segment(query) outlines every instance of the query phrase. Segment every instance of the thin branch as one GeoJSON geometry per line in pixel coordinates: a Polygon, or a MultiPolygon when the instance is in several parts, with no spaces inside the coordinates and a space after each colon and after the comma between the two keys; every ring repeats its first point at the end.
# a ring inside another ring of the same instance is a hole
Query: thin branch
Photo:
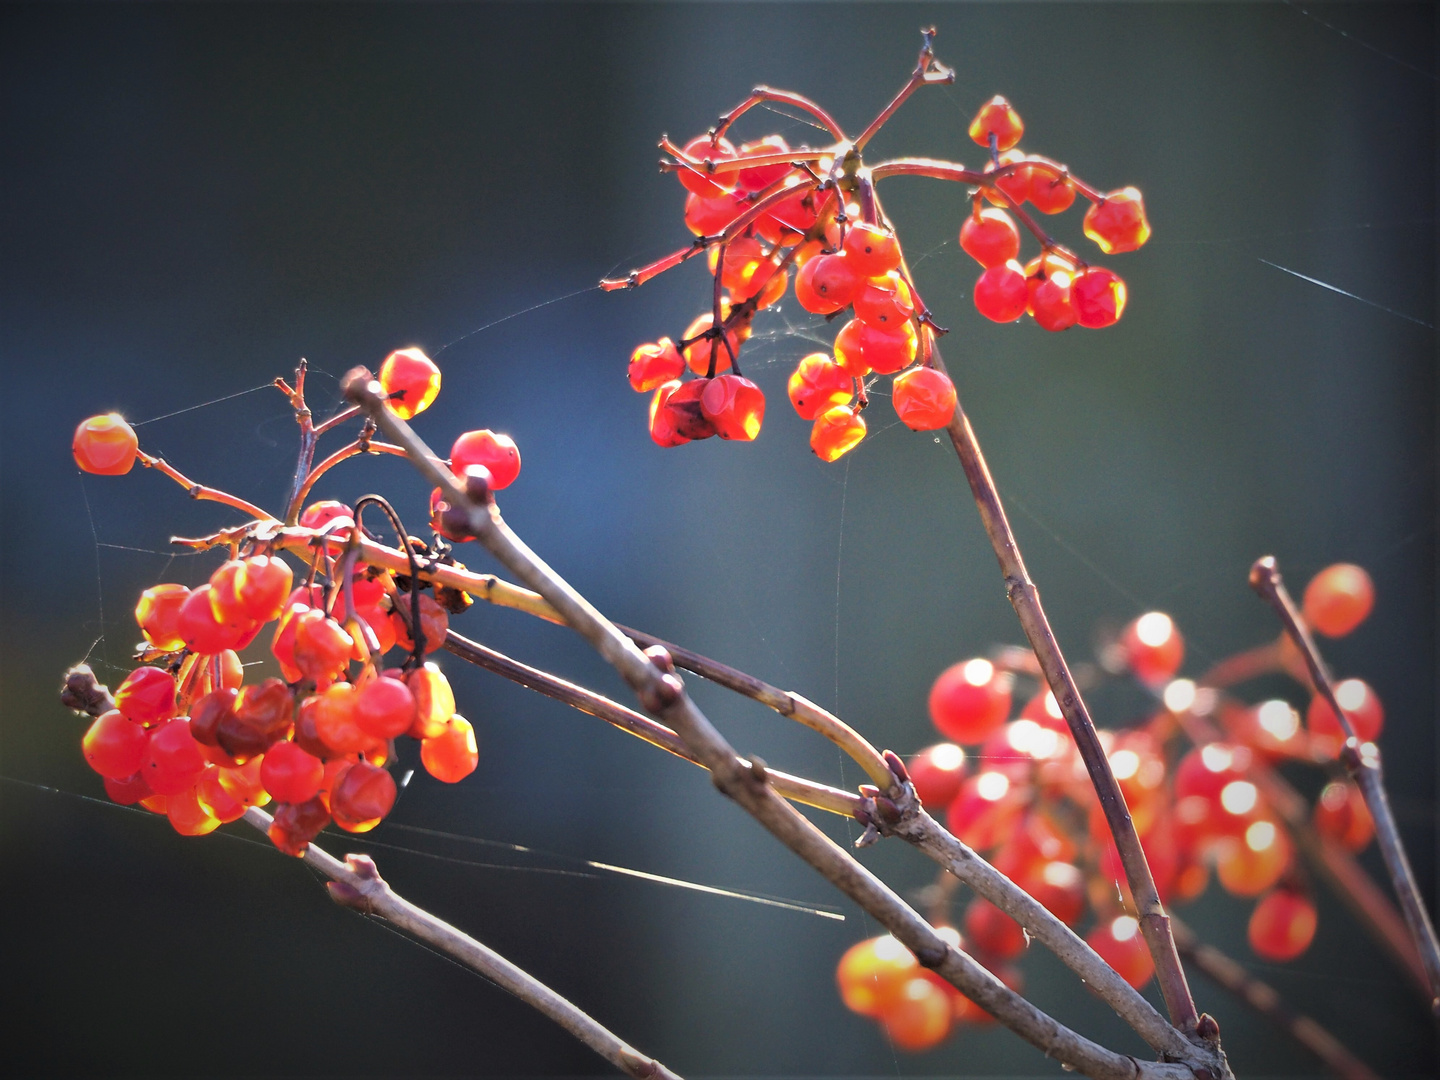
{"type": "Polygon", "coordinates": [[[844,141],[846,136],[836,121],[820,105],[801,95],[792,92],[777,90],[762,85],[754,88],[746,100],[719,118],[712,137],[718,141],[739,116],[755,106],[769,102],[789,105],[810,113],[817,119],[839,140],[844,141]]]}
{"type": "Polygon", "coordinates": [[[1421,954],[1429,984],[1432,1014],[1440,1015],[1440,946],[1398,831],[1383,782],[1380,753],[1372,744],[1360,745],[1348,717],[1336,699],[1333,680],[1308,629],[1283,583],[1275,558],[1267,556],[1257,560],[1250,572],[1250,585],[1276,611],[1285,630],[1304,656],[1314,685],[1332,709],[1346,738],[1339,758],[1361,793],[1374,821],[1376,837],[1409,930],[1421,954]]]}
{"type": "Polygon", "coordinates": [[[1379,1080],[1378,1076],[1313,1018],[1290,1010],[1272,987],[1251,975],[1240,964],[1213,947],[1200,942],[1192,930],[1177,918],[1172,918],[1172,928],[1182,957],[1212,980],[1258,1012],[1316,1056],[1322,1064],[1343,1080],[1379,1080]]]}
{"type": "Polygon", "coordinates": [[[1215,664],[1197,680],[1197,685],[1223,689],[1254,678],[1284,670],[1279,642],[1272,641],[1230,656],[1215,664]]]}
{"type": "Polygon", "coordinates": [[[854,147],[857,152],[863,150],[870,140],[919,87],[928,84],[953,83],[955,78],[954,70],[938,62],[934,57],[933,44],[936,31],[933,27],[922,31],[922,46],[916,66],[910,78],[892,100],[854,141],[854,147]]]}
{"type": "Polygon", "coordinates": [[[285,505],[289,510],[285,520],[286,524],[295,524],[300,511],[297,505],[300,491],[310,471],[318,438],[313,422],[313,416],[304,397],[305,380],[308,364],[302,357],[297,367],[294,388],[290,387],[283,378],[277,378],[274,383],[290,400],[300,432],[300,442],[294,474],[285,505]]]}
{"type": "Polygon", "coordinates": [[[382,453],[405,457],[405,452],[402,448],[381,442],[375,442],[362,437],[333,453],[312,468],[295,494],[292,502],[287,509],[287,520],[297,519],[311,490],[319,477],[339,463],[349,458],[370,453],[382,453]]]}
{"type": "MultiPolygon", "coordinates": [[[[1008,988],[972,958],[947,943],[910,906],[788,804],[770,787],[767,768],[755,758],[749,770],[738,767],[736,754],[689,698],[663,649],[644,653],[509,530],[478,473],[466,479],[467,491],[404,422],[383,408],[383,396],[369,371],[357,367],[341,381],[346,399],[363,406],[392,440],[408,449],[412,463],[429,481],[441,487],[446,501],[466,517],[469,532],[513,573],[547,599],[572,627],[628,682],[647,711],[665,721],[710,770],[716,786],[742,806],[773,835],[856,902],[916,955],[920,963],[936,972],[1011,1029],[1050,1056],[1100,1080],[1135,1080],[1139,1078],[1193,1078],[1197,1070],[1187,1065],[1142,1062],[1110,1051],[1065,1027],[1008,988]]],[[[1193,1046],[1188,1057],[1213,1076],[1229,1074],[1220,1055],[1193,1046]]]]}
{"type": "Polygon", "coordinates": [[[203,501],[213,501],[229,506],[257,519],[270,519],[272,515],[245,500],[220,490],[195,483],[168,463],[162,458],[137,451],[137,459],[146,467],[155,469],[172,480],[185,489],[192,498],[203,501]]]}

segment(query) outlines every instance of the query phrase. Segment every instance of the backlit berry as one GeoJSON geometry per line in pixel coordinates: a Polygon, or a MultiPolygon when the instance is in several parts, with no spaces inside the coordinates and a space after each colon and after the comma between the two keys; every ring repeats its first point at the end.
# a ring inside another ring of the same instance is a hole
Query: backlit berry
{"type": "Polygon", "coordinates": [[[983,266],[987,268],[1005,263],[1017,257],[1020,246],[1019,232],[1012,218],[1003,210],[996,208],[983,208],[978,213],[967,216],[959,231],[959,242],[962,249],[983,266]]]}
{"type": "Polygon", "coordinates": [[[1003,96],[997,95],[979,109],[969,128],[969,134],[973,141],[982,147],[989,148],[991,134],[996,137],[997,149],[1003,151],[1015,146],[1023,135],[1024,127],[1019,115],[1003,96]]]}
{"type": "Polygon", "coordinates": [[[676,447],[692,440],[688,437],[678,432],[673,424],[671,414],[664,408],[670,396],[683,385],[679,380],[672,380],[656,388],[651,400],[649,412],[649,430],[652,440],[661,447],[676,447]]]}
{"type": "Polygon", "coordinates": [[[122,715],[118,710],[111,710],[98,717],[91,725],[82,740],[82,750],[86,761],[95,772],[110,780],[121,780],[132,776],[141,770],[144,762],[149,739],[143,727],[122,715]]]}
{"type": "Polygon", "coordinates": [[[918,351],[918,337],[913,322],[905,321],[897,331],[866,324],[857,320],[859,327],[857,337],[864,366],[878,374],[892,374],[899,371],[914,361],[918,351]]]}
{"type": "Polygon", "coordinates": [[[1052,175],[1047,169],[1038,166],[1031,169],[1029,197],[1031,203],[1042,213],[1053,214],[1061,212],[1072,206],[1076,195],[1073,183],[1066,177],[1052,175]]]}
{"type": "Polygon", "coordinates": [[[1168,615],[1161,612],[1150,612],[1132,621],[1121,634],[1119,645],[1127,666],[1139,680],[1150,685],[1160,685],[1170,680],[1179,669],[1184,657],[1184,643],[1181,635],[1168,615]]]}
{"type": "Polygon", "coordinates": [[[1030,288],[1028,310],[1038,325],[1048,331],[1057,332],[1068,328],[1077,322],[1078,317],[1073,304],[1072,275],[1065,270],[1055,270],[1030,288]]]}
{"type": "Polygon", "coordinates": [[[108,797],[117,804],[128,806],[133,805],[153,795],[145,781],[142,770],[128,776],[120,778],[104,777],[103,784],[108,797]]]}
{"type": "Polygon", "coordinates": [[[686,226],[697,236],[714,236],[722,232],[749,205],[743,195],[723,192],[714,198],[706,198],[692,193],[687,196],[684,215],[686,226]]]}
{"type": "Polygon", "coordinates": [[[805,420],[814,420],[819,413],[834,406],[847,404],[854,398],[854,380],[848,372],[824,353],[814,353],[802,358],[788,382],[789,398],[798,415],[805,420]]]}
{"type": "Polygon", "coordinates": [[[709,380],[701,395],[700,404],[702,413],[712,424],[716,434],[723,439],[743,441],[751,441],[758,435],[764,418],[765,402],[763,392],[751,381],[735,374],[725,374],[709,380]]]}
{"type": "Polygon", "coordinates": [[[414,698],[416,706],[416,716],[409,734],[418,739],[433,738],[443,733],[450,719],[455,713],[456,704],[453,691],[445,676],[435,664],[428,663],[411,671],[406,677],[406,683],[414,698]]]}
{"type": "Polygon", "coordinates": [[[348,832],[363,832],[371,830],[388,814],[394,803],[397,792],[395,781],[388,771],[363,760],[353,764],[336,778],[330,790],[329,801],[330,813],[335,823],[348,832]]]}
{"type": "Polygon", "coordinates": [[[1113,272],[1105,268],[1092,266],[1078,272],[1072,280],[1072,303],[1075,309],[1079,325],[1088,328],[1104,328],[1117,322],[1123,313],[1127,299],[1127,289],[1123,280],[1113,272]]]}
{"type": "Polygon", "coordinates": [[[242,649],[252,640],[260,625],[254,621],[244,618],[216,621],[210,598],[211,586],[207,584],[192,591],[182,603],[177,616],[176,629],[189,649],[203,655],[215,655],[225,651],[242,649]]]}
{"type": "Polygon", "coordinates": [[[976,283],[973,296],[975,305],[981,314],[993,321],[1004,323],[1016,321],[1025,313],[1028,300],[1028,289],[1023,268],[1015,259],[987,268],[976,283]]]}
{"type": "Polygon", "coordinates": [[[735,158],[737,153],[733,145],[723,137],[714,141],[707,135],[701,135],[690,140],[682,149],[684,156],[697,164],[691,166],[683,165],[675,172],[681,183],[691,192],[703,198],[714,198],[735,189],[737,181],[737,172],[712,173],[706,165],[735,158]]]}
{"type": "Polygon", "coordinates": [[[667,395],[661,408],[666,415],[666,423],[674,432],[688,440],[703,440],[716,434],[713,424],[703,411],[701,400],[710,380],[702,377],[682,383],[667,395]]]}
{"type": "Polygon", "coordinates": [[[861,378],[870,373],[870,369],[864,360],[860,335],[865,326],[857,318],[849,322],[838,332],[833,347],[833,351],[836,363],[852,376],[861,378]]]}
{"type": "Polygon", "coordinates": [[[169,721],[150,734],[143,765],[146,781],[153,792],[166,796],[175,795],[191,787],[200,777],[207,765],[201,746],[190,734],[188,718],[180,717],[169,721]]]}
{"type": "Polygon", "coordinates": [[[421,762],[432,777],[447,783],[456,783],[472,773],[478,765],[478,748],[473,727],[465,718],[457,714],[451,717],[441,734],[421,741],[421,762]]]}
{"type": "Polygon", "coordinates": [[[233,822],[243,816],[248,804],[230,792],[222,781],[222,768],[210,765],[193,788],[201,809],[222,824],[233,822]]]}
{"type": "Polygon", "coordinates": [[[1353,564],[1340,563],[1332,565],[1321,571],[1307,584],[1303,597],[1302,611],[1308,624],[1316,631],[1330,637],[1341,637],[1351,633],[1369,614],[1374,604],[1374,588],[1370,576],[1363,568],[1353,564]]]}
{"type": "Polygon", "coordinates": [[[379,381],[386,396],[388,406],[399,418],[408,420],[428,408],[438,395],[441,384],[441,372],[420,348],[411,347],[393,352],[382,363],[379,374],[379,381]]]}
{"type": "Polygon", "coordinates": [[[1135,918],[1127,914],[1115,918],[1102,920],[1085,937],[1086,942],[1133,987],[1139,989],[1149,981],[1154,972],[1153,961],[1135,918]]]}
{"type": "Polygon", "coordinates": [[[941,743],[927,748],[907,761],[907,768],[917,793],[922,802],[936,808],[947,806],[957,795],[966,776],[967,755],[963,748],[953,743],[941,743]]]}
{"type": "Polygon", "coordinates": [[[256,556],[241,560],[238,569],[230,578],[229,595],[224,595],[212,590],[212,610],[218,607],[228,610],[228,614],[260,623],[270,622],[279,616],[292,589],[293,573],[288,564],[278,556],[256,556]]]}
{"type": "Polygon", "coordinates": [[[662,337],[659,341],[640,345],[633,352],[629,363],[628,376],[632,388],[638,392],[648,392],[665,383],[680,377],[685,367],[684,361],[671,338],[662,337]]]}
{"type": "MultiPolygon", "coordinates": [[[[334,500],[322,500],[308,506],[300,516],[299,523],[302,527],[315,530],[323,530],[333,522],[344,524],[353,524],[353,510],[345,504],[334,500]]],[[[335,535],[343,537],[348,534],[337,525],[335,535]]]]}
{"type": "MultiPolygon", "coordinates": [[[[730,368],[733,357],[738,356],[743,338],[737,327],[726,328],[719,336],[708,333],[714,324],[713,314],[697,316],[686,328],[681,340],[688,342],[682,350],[687,365],[694,374],[701,376],[709,374],[713,358],[714,373],[720,373],[730,368]]],[[[728,305],[722,304],[722,321],[728,317],[728,305]]]]}
{"type": "Polygon", "coordinates": [[[859,444],[866,434],[865,420],[849,405],[831,407],[818,415],[813,424],[810,440],[811,449],[824,461],[833,462],[859,444]]]}
{"type": "Polygon", "coordinates": [[[178,629],[179,610],[191,591],[183,585],[167,583],[157,585],[143,591],[135,609],[135,618],[145,638],[154,648],[165,651],[175,651],[184,647],[185,643],[178,629]]]}
{"type": "Polygon", "coordinates": [[[129,719],[146,726],[152,726],[175,715],[177,711],[175,679],[169,672],[156,667],[142,666],[129,674],[114,693],[115,707],[129,719]]]}
{"type": "Polygon", "coordinates": [[[357,753],[369,748],[376,739],[360,727],[356,719],[355,712],[359,691],[350,683],[336,683],[318,696],[318,702],[313,708],[313,724],[318,737],[330,751],[330,756],[357,753]]]}
{"type": "Polygon", "coordinates": [[[324,774],[324,767],[321,761],[290,741],[275,743],[264,755],[261,767],[261,781],[265,789],[279,802],[288,803],[304,802],[318,793],[324,774]]]}
{"type": "Polygon", "coordinates": [[[796,299],[806,311],[823,315],[840,311],[851,303],[863,279],[858,278],[851,261],[843,253],[818,256],[807,261],[798,274],[796,282],[796,299]]]}
{"type": "Polygon", "coordinates": [[[846,234],[843,247],[845,256],[850,260],[857,278],[862,280],[884,274],[899,267],[901,260],[900,246],[893,232],[878,225],[860,223],[851,227],[846,234]]]}
{"type": "Polygon", "coordinates": [[[929,697],[929,709],[932,720],[941,733],[956,742],[972,744],[981,742],[1004,724],[1010,712],[1012,677],[1007,673],[998,671],[991,662],[981,657],[956,664],[942,672],[933,685],[929,697]]]}
{"type": "Polygon", "coordinates": [[[948,1036],[954,1021],[951,997],[942,986],[938,977],[927,972],[905,981],[878,1019],[892,1044],[902,1050],[916,1052],[936,1046],[948,1036]]]}
{"type": "Polygon", "coordinates": [[[294,647],[294,660],[296,668],[308,678],[322,685],[332,682],[344,672],[354,649],[354,641],[341,625],[321,610],[312,608],[295,616],[294,647]]]}
{"type": "Polygon", "coordinates": [[[355,722],[378,742],[401,735],[410,730],[416,719],[417,709],[415,698],[405,682],[388,676],[381,676],[365,683],[360,689],[355,708],[355,722]]]}
{"type": "Polygon", "coordinates": [[[894,270],[889,273],[871,278],[861,283],[853,299],[855,313],[862,323],[875,328],[896,330],[914,314],[913,298],[908,287],[894,270]]]}
{"type": "Polygon", "coordinates": [[[860,942],[850,947],[842,956],[837,966],[836,977],[842,999],[847,1008],[861,1015],[879,1016],[899,992],[906,982],[921,970],[914,954],[892,935],[887,934],[860,942]]]}
{"type": "Polygon", "coordinates": [[[215,740],[223,751],[240,764],[258,756],[288,734],[294,715],[294,697],[288,686],[280,679],[271,678],[243,689],[236,698],[232,709],[227,711],[219,704],[220,715],[215,730],[215,740]]]}
{"type": "Polygon", "coordinates": [[[277,806],[272,824],[268,832],[269,837],[279,850],[296,857],[302,856],[309,843],[330,823],[330,814],[318,796],[297,804],[281,804],[277,806]]]}
{"type": "Polygon", "coordinates": [[[133,430],[119,414],[111,413],[92,417],[82,422],[76,430],[72,444],[74,460],[81,471],[99,475],[122,475],[129,472],[137,458],[138,440],[133,430]]]}
{"type": "Polygon", "coordinates": [[[207,809],[199,800],[196,788],[193,784],[182,791],[167,798],[166,814],[175,831],[184,836],[199,836],[208,834],[218,828],[220,821],[209,813],[207,809]]]}
{"type": "Polygon", "coordinates": [[[990,173],[1002,168],[1006,171],[995,181],[993,188],[983,188],[985,198],[997,207],[1019,206],[1025,203],[1032,192],[1033,168],[1027,162],[1025,155],[1020,150],[1010,150],[1000,154],[998,167],[994,162],[986,162],[983,172],[990,173]]]}
{"type": "MultiPolygon", "coordinates": [[[[747,192],[759,192],[782,178],[791,170],[788,162],[768,165],[759,165],[738,170],[738,188],[747,192]]],[[[784,138],[776,133],[755,141],[742,144],[738,149],[738,155],[742,160],[748,157],[788,152],[790,148],[784,138]]]]}
{"type": "Polygon", "coordinates": [[[1233,895],[1249,897],[1258,895],[1278,882],[1288,867],[1292,856],[1292,845],[1283,829],[1273,821],[1263,818],[1250,823],[1240,837],[1223,837],[1216,846],[1216,873],[1222,887],[1233,895]]]}
{"type": "Polygon", "coordinates": [[[1282,887],[1262,898],[1251,913],[1248,925],[1248,940],[1255,953],[1265,959],[1284,962],[1294,959],[1305,952],[1313,940],[1318,922],[1316,909],[1309,899],[1301,893],[1282,887]]]}
{"type": "Polygon", "coordinates": [[[1127,187],[1108,194],[1099,202],[1092,205],[1085,215],[1084,232],[1107,254],[1128,252],[1140,248],[1151,236],[1151,229],[1145,215],[1141,193],[1135,187],[1127,187]]]}
{"type": "Polygon", "coordinates": [[[955,410],[957,399],[955,388],[947,375],[931,367],[918,367],[900,375],[894,380],[892,400],[897,415],[912,430],[933,430],[945,427],[950,422],[955,410]]]}
{"type": "Polygon", "coordinates": [[[494,490],[504,489],[514,482],[521,470],[521,460],[517,445],[509,436],[483,429],[464,433],[455,440],[450,453],[450,468],[455,475],[463,477],[467,468],[473,465],[482,465],[489,470],[491,477],[490,487],[494,490]]]}

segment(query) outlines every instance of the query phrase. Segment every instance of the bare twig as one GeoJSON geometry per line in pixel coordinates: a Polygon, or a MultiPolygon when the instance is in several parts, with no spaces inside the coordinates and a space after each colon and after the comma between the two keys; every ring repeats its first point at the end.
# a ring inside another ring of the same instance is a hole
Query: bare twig
{"type": "Polygon", "coordinates": [[[137,451],[137,459],[146,467],[155,469],[172,480],[185,489],[192,498],[203,501],[214,501],[231,507],[259,519],[267,519],[271,517],[267,512],[251,503],[223,491],[196,483],[181,473],[162,458],[137,451]]]}
{"type": "Polygon", "coordinates": [[[892,100],[854,141],[855,151],[862,151],[871,139],[910,96],[922,85],[941,83],[954,83],[955,71],[936,60],[933,47],[936,30],[932,27],[922,31],[922,46],[916,66],[910,78],[892,100]]]}
{"type": "Polygon", "coordinates": [[[1383,782],[1379,750],[1372,745],[1359,743],[1348,717],[1336,699],[1333,680],[1308,629],[1284,585],[1275,558],[1267,556],[1257,560],[1250,572],[1250,585],[1276,611],[1285,630],[1304,656],[1314,685],[1333,711],[1346,739],[1339,758],[1359,788],[1374,821],[1377,840],[1409,930],[1421,954],[1429,984],[1432,1014],[1440,1015],[1440,946],[1398,831],[1383,782]]]}
{"type": "Polygon", "coordinates": [[[1378,1076],[1314,1019],[1291,1010],[1272,987],[1251,975],[1237,962],[1213,947],[1200,942],[1192,930],[1177,918],[1172,917],[1172,929],[1182,956],[1212,980],[1258,1012],[1312,1053],[1331,1071],[1344,1080],[1379,1080],[1378,1076]]]}

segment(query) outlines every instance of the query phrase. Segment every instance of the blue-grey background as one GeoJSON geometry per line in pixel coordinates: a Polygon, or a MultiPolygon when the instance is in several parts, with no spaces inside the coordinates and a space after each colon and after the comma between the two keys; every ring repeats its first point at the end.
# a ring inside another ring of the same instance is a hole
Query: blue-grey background
{"type": "MultiPolygon", "coordinates": [[[[634,344],[680,330],[707,302],[704,271],[687,266],[633,294],[572,293],[686,242],[679,186],[653,168],[660,132],[688,138],[762,81],[811,94],[858,131],[914,64],[918,26],[933,22],[956,85],[917,93],[872,151],[980,160],[964,129],[979,102],[1004,92],[1027,119],[1026,148],[1062,159],[1099,187],[1141,186],[1156,232],[1142,252],[1107,260],[1129,280],[1132,304],[1118,328],[1057,334],[981,320],[968,299],[977,270],[955,247],[964,193],[935,181],[890,180],[884,189],[928,300],[952,332],[945,350],[1063,644],[1083,659],[1100,628],[1163,605],[1187,633],[1190,673],[1275,631],[1243,580],[1252,559],[1273,551],[1295,584],[1340,558],[1370,567],[1380,595],[1372,622],[1329,652],[1339,670],[1371,680],[1389,711],[1383,743],[1405,835],[1432,903],[1435,865],[1435,339],[1435,111],[1435,12],[1425,5],[340,5],[9,5],[0,11],[0,351],[5,371],[0,829],[7,1072],[54,1075],[556,1075],[607,1071],[587,1050],[484,982],[333,905],[300,864],[232,839],[179,839],[163,822],[73,798],[102,792],[77,751],[82,725],[54,701],[59,672],[87,653],[113,684],[136,633],[128,613],[140,589],[161,579],[199,583],[213,559],[169,559],[166,539],[234,520],[144,470],[118,481],[77,476],[67,446],[81,417],[114,408],[139,421],[142,443],[201,480],[274,506],[293,461],[294,422],[273,390],[181,411],[264,383],[308,356],[317,408],[333,406],[336,374],[412,343],[440,356],[445,391],[418,426],[440,447],[469,426],[512,432],[526,464],[502,504],[511,523],[605,611],[835,706],[880,745],[911,753],[932,739],[922,707],[930,678],[949,662],[1021,638],[952,452],[874,408],[871,439],[838,466],[817,463],[782,391],[789,367],[830,330],[788,301],[761,321],[746,367],[771,397],[758,443],[655,449],[623,369],[634,344]],[[1296,279],[1261,258],[1337,286],[1391,312],[1296,279]]],[[[549,859],[380,828],[372,839],[489,867],[370,847],[399,890],[470,930],[687,1075],[1059,1074],[1008,1032],[966,1033],[925,1056],[894,1055],[872,1023],[845,1013],[832,986],[836,957],[875,928],[712,790],[702,773],[578,714],[453,662],[446,665],[482,741],[480,770],[457,788],[416,777],[391,820],[555,852],[549,859]],[[839,907],[845,923],[610,876],[568,877],[519,868],[576,869],[578,858],[839,907]]],[[[1415,995],[1328,897],[1316,947],[1291,966],[1263,965],[1243,943],[1247,905],[1212,891],[1185,916],[1389,1075],[1431,1075],[1435,1038],[1415,995]]],[[[698,688],[699,700],[742,751],[832,782],[858,782],[826,743],[754,705],[698,688]]],[[[623,697],[618,681],[561,630],[480,605],[458,625],[513,654],[623,697]]],[[[1313,1061],[1198,976],[1195,987],[1242,1075],[1315,1073],[1313,1061]]],[[[1113,1046],[1143,1049],[1056,965],[1036,954],[1024,962],[1036,1003],[1113,1046]]],[[[400,461],[342,465],[321,486],[330,498],[384,490],[418,528],[425,492],[400,461]]],[[[863,857],[902,890],[923,885],[931,864],[888,843],[863,857]]],[[[806,124],[762,111],[739,130],[814,138],[806,124]]],[[[1108,692],[1094,701],[1102,723],[1133,721],[1138,699],[1108,692]]],[[[1078,210],[1054,222],[1061,237],[1082,245],[1078,210]]]]}

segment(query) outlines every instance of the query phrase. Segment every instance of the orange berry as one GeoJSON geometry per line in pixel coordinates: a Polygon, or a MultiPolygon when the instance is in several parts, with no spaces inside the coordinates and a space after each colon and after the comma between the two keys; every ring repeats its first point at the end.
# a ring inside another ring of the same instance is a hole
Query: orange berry
{"type": "Polygon", "coordinates": [[[807,261],[801,269],[796,279],[796,299],[805,310],[815,314],[825,315],[840,311],[852,302],[862,280],[857,276],[852,263],[843,252],[836,254],[818,256],[807,261]]]}
{"type": "Polygon", "coordinates": [[[997,95],[979,109],[969,128],[969,134],[973,141],[985,148],[990,147],[990,135],[995,134],[998,149],[1002,151],[1009,149],[1019,142],[1024,130],[1023,122],[1016,111],[1003,96],[997,95]]]}
{"type": "Polygon", "coordinates": [[[466,719],[457,714],[451,718],[442,734],[421,741],[421,762],[433,777],[447,783],[456,783],[472,773],[478,765],[478,749],[473,727],[466,719]]]}
{"type": "Polygon", "coordinates": [[[845,256],[850,260],[854,272],[859,280],[882,275],[898,268],[901,262],[901,249],[894,233],[878,225],[859,223],[851,227],[846,234],[843,246],[845,256]]]}
{"type": "Polygon", "coordinates": [[[1294,959],[1305,952],[1313,940],[1317,927],[1318,919],[1316,909],[1309,899],[1298,892],[1282,887],[1262,898],[1251,914],[1248,925],[1248,937],[1251,947],[1258,956],[1273,961],[1286,961],[1294,959]]]}
{"type": "MultiPolygon", "coordinates": [[[[1360,742],[1372,742],[1379,736],[1384,724],[1384,710],[1380,699],[1363,679],[1345,679],[1335,686],[1335,696],[1360,742]]],[[[1332,759],[1338,756],[1345,737],[1334,711],[1322,695],[1315,694],[1307,708],[1306,725],[1311,736],[1312,750],[1332,759]]]]}
{"type": "Polygon", "coordinates": [[[928,972],[908,980],[901,986],[879,1018],[892,1044],[902,1050],[917,1052],[936,1046],[948,1036],[954,1021],[954,1009],[950,994],[939,984],[940,980],[928,972]]]}
{"type": "Polygon", "coordinates": [[[184,790],[168,797],[166,808],[167,816],[175,831],[185,836],[199,836],[208,834],[221,825],[219,819],[211,815],[205,805],[199,800],[196,787],[194,783],[184,790]]]}
{"type": "Polygon", "coordinates": [[[1026,311],[1029,296],[1027,283],[1023,267],[1013,259],[1007,262],[991,266],[982,273],[974,288],[973,297],[977,310],[987,318],[1000,323],[1012,322],[1020,318],[1026,311]]]}
{"type": "Polygon", "coordinates": [[[913,322],[905,321],[897,331],[869,325],[857,319],[859,326],[857,337],[864,366],[878,374],[892,374],[901,370],[914,361],[918,351],[918,337],[913,322]]]}
{"type": "Polygon", "coordinates": [[[893,384],[892,402],[898,417],[912,430],[935,430],[948,425],[954,413],[957,401],[955,388],[947,375],[931,367],[917,367],[896,377],[893,384]]]}
{"type": "Polygon", "coordinates": [[[379,382],[387,397],[387,405],[399,418],[408,420],[428,408],[438,395],[441,384],[441,372],[421,349],[412,347],[391,352],[380,367],[379,382]]]}
{"type": "MultiPolygon", "coordinates": [[[[420,597],[421,629],[425,639],[425,654],[443,648],[448,630],[449,613],[427,592],[421,592],[420,597]]],[[[400,615],[392,611],[390,618],[395,635],[395,644],[406,651],[413,651],[414,647],[406,622],[402,621],[400,615]]],[[[399,591],[393,598],[393,603],[402,610],[407,619],[413,617],[413,602],[409,593],[399,591]]]]}
{"type": "Polygon", "coordinates": [[[831,407],[820,414],[814,422],[810,439],[812,450],[824,461],[833,462],[854,448],[865,437],[866,425],[862,417],[849,405],[831,407]]]}
{"type": "Polygon", "coordinates": [[[977,213],[967,216],[959,232],[959,242],[962,249],[985,268],[1005,263],[1017,257],[1020,249],[1020,238],[1018,229],[1010,215],[998,208],[983,208],[977,213]]]}
{"type": "Polygon", "coordinates": [[[850,947],[842,956],[837,967],[836,980],[846,1008],[861,1015],[878,1016],[911,977],[920,971],[916,957],[897,939],[888,934],[860,942],[850,947]]]}
{"type": "Polygon", "coordinates": [[[1076,311],[1078,324],[1087,328],[1102,328],[1112,325],[1119,320],[1125,307],[1128,293],[1124,280],[1108,269],[1092,266],[1078,272],[1072,280],[1072,303],[1076,311]]]}
{"type": "Polygon", "coordinates": [[[1140,248],[1151,236],[1151,229],[1145,214],[1141,193],[1135,187],[1128,187],[1108,194],[1090,207],[1085,216],[1083,230],[1106,254],[1129,252],[1140,248]]]}
{"type": "Polygon", "coordinates": [[[651,400],[649,415],[649,430],[652,440],[661,447],[675,447],[691,441],[689,437],[679,433],[672,422],[672,417],[665,407],[670,396],[683,385],[679,380],[671,380],[656,388],[651,400]]]}
{"type": "Polygon", "coordinates": [[[805,420],[814,420],[819,413],[834,406],[847,404],[854,398],[854,382],[852,376],[841,366],[824,353],[813,353],[801,360],[788,382],[788,396],[798,415],[805,420]]]}
{"type": "Polygon", "coordinates": [[[1290,864],[1292,849],[1288,836],[1280,825],[1270,820],[1260,819],[1250,823],[1241,838],[1227,837],[1222,839],[1216,849],[1216,874],[1223,888],[1237,896],[1256,896],[1278,882],[1290,864]]]}
{"type": "Polygon", "coordinates": [[[765,402],[763,392],[751,381],[735,374],[725,374],[709,380],[701,395],[700,404],[702,413],[713,426],[716,434],[724,440],[751,441],[758,435],[764,418],[765,402]]]}
{"type": "Polygon", "coordinates": [[[654,389],[664,383],[679,378],[685,368],[685,363],[673,341],[667,337],[662,337],[659,341],[640,345],[633,351],[629,364],[628,376],[632,388],[638,392],[646,392],[654,389]]]}
{"type": "Polygon", "coordinates": [[[1303,596],[1302,609],[1307,623],[1316,631],[1329,637],[1341,637],[1351,633],[1369,614],[1374,604],[1374,588],[1369,574],[1361,567],[1353,564],[1339,563],[1330,566],[1319,572],[1307,585],[1303,596]]]}
{"type": "Polygon", "coordinates": [[[154,648],[166,651],[176,651],[184,647],[185,643],[178,629],[179,610],[191,591],[183,585],[166,583],[154,586],[143,591],[135,609],[135,618],[145,638],[154,648]]]}
{"type": "Polygon", "coordinates": [[[76,430],[72,444],[72,450],[75,462],[82,471],[99,475],[122,475],[128,473],[134,464],[138,453],[138,440],[133,430],[119,414],[111,413],[92,417],[82,422],[76,430]]]}
{"type": "Polygon", "coordinates": [[[416,718],[408,734],[418,739],[433,738],[443,733],[450,717],[454,715],[456,704],[453,692],[445,676],[435,664],[427,663],[421,667],[411,671],[406,678],[406,682],[414,697],[416,705],[416,718]]]}

